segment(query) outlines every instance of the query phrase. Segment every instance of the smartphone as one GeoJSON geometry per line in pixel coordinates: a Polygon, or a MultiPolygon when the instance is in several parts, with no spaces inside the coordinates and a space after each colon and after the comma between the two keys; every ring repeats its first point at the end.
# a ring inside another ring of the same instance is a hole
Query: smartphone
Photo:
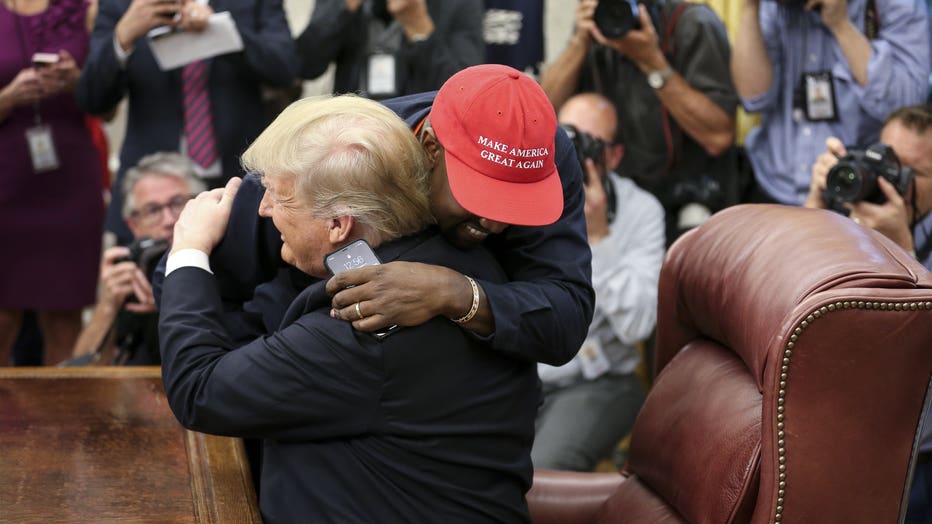
{"type": "Polygon", "coordinates": [[[32,62],[34,67],[39,68],[51,65],[56,63],[60,60],[60,56],[54,53],[36,52],[32,57],[32,62]]]}
{"type": "Polygon", "coordinates": [[[366,266],[379,265],[380,261],[368,243],[365,239],[358,239],[343,247],[326,255],[324,258],[324,265],[333,276],[341,272],[366,266]]]}
{"type": "MultiPolygon", "coordinates": [[[[369,244],[365,239],[358,239],[343,247],[324,256],[324,263],[329,272],[334,275],[344,271],[355,269],[367,266],[379,265],[381,263],[369,244]]],[[[401,328],[397,325],[393,325],[371,334],[379,339],[382,339],[401,328]]]]}

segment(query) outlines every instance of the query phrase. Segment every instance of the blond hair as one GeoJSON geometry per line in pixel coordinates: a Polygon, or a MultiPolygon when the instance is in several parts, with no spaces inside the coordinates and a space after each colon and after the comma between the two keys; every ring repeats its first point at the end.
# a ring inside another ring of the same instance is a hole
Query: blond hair
{"type": "Polygon", "coordinates": [[[291,103],[242,155],[242,165],[248,171],[256,171],[267,177],[293,177],[297,201],[318,217],[353,216],[368,232],[376,234],[375,241],[381,242],[418,232],[434,220],[429,209],[428,171],[423,150],[410,130],[398,116],[377,102],[351,95],[307,98],[291,103]]]}

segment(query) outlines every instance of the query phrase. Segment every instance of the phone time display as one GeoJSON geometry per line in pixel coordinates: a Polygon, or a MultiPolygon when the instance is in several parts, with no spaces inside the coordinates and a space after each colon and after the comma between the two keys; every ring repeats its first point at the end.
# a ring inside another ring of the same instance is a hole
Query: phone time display
{"type": "Polygon", "coordinates": [[[380,261],[366,241],[362,239],[359,239],[325,256],[324,262],[327,268],[333,275],[344,271],[380,264],[380,261]]]}
{"type": "Polygon", "coordinates": [[[343,263],[342,266],[344,270],[349,270],[358,268],[367,265],[365,257],[361,256],[353,256],[348,254],[347,257],[350,259],[343,263]]]}

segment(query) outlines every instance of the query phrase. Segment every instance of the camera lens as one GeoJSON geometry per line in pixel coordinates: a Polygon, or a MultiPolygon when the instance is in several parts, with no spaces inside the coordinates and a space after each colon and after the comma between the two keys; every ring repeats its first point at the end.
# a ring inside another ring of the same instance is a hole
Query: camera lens
{"type": "Polygon", "coordinates": [[[856,202],[864,199],[873,192],[876,185],[876,176],[869,170],[854,163],[841,162],[829,171],[826,184],[826,191],[832,200],[839,203],[850,202],[856,202]]]}
{"type": "Polygon", "coordinates": [[[640,29],[640,23],[638,17],[638,10],[636,0],[600,0],[593,15],[593,19],[596,25],[606,38],[613,39],[623,36],[632,29],[640,29]]]}

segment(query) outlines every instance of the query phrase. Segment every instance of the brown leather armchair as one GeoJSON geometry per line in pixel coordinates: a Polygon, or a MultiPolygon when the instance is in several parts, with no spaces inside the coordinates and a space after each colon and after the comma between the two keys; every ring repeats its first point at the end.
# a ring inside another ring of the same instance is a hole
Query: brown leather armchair
{"type": "Polygon", "coordinates": [[[621,474],[537,471],[528,499],[535,524],[568,522],[677,523],[896,523],[906,502],[917,429],[932,371],[932,276],[912,257],[875,232],[831,212],[772,205],[744,205],[726,209],[677,241],[668,253],[661,275],[656,353],[656,379],[633,429],[628,462],[621,474]]]}

